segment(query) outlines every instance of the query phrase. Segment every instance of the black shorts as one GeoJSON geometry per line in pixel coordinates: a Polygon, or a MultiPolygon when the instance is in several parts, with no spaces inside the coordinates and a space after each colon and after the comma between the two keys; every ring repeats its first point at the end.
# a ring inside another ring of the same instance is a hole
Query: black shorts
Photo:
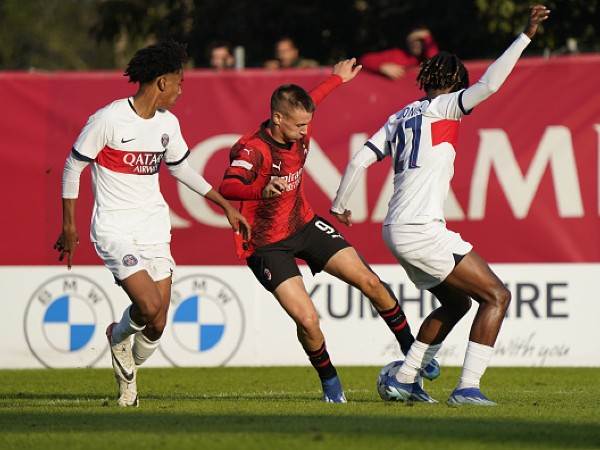
{"type": "Polygon", "coordinates": [[[316,216],[296,233],[280,241],[260,247],[247,259],[247,263],[260,283],[269,291],[273,292],[279,284],[288,279],[301,274],[294,258],[300,258],[308,264],[313,274],[320,272],[332,256],[340,250],[351,246],[331,224],[321,217],[316,216]]]}

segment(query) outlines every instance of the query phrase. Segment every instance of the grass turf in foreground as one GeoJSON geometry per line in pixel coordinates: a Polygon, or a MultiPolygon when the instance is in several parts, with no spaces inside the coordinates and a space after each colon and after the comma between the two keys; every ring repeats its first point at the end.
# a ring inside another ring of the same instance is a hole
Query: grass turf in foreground
{"type": "Polygon", "coordinates": [[[58,448],[75,449],[118,448],[171,449],[314,449],[403,448],[433,449],[530,448],[600,448],[600,369],[490,368],[484,379],[484,392],[501,405],[494,408],[469,407],[451,408],[444,403],[458,378],[459,368],[443,368],[441,379],[425,385],[430,394],[442,403],[435,405],[410,405],[381,402],[374,388],[379,367],[343,367],[339,369],[349,401],[345,406],[320,403],[320,388],[311,367],[289,368],[142,369],[138,380],[141,402],[140,409],[121,409],[115,406],[115,388],[111,370],[100,369],[0,371],[0,449],[58,448]]]}

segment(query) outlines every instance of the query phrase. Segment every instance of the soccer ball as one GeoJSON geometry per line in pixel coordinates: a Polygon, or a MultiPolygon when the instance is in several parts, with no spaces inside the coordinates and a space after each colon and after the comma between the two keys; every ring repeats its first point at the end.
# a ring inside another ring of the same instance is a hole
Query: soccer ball
{"type": "Polygon", "coordinates": [[[377,390],[382,400],[387,401],[392,401],[396,399],[390,397],[387,388],[387,381],[388,377],[394,377],[399,370],[403,362],[402,360],[399,360],[391,362],[382,368],[379,373],[377,379],[377,390]]]}

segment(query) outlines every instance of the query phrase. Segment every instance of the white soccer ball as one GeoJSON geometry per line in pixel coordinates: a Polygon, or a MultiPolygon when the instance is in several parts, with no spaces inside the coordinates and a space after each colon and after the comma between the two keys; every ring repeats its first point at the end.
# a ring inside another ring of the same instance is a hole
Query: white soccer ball
{"type": "Polygon", "coordinates": [[[390,397],[387,388],[387,381],[388,377],[394,377],[399,370],[403,362],[401,359],[396,361],[392,361],[381,369],[377,378],[377,390],[382,400],[387,401],[392,401],[396,399],[390,397]]]}

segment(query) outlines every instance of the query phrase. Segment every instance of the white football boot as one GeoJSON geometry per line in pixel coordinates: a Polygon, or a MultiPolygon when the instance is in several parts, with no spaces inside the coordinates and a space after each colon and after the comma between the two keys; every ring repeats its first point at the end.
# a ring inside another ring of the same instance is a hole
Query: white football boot
{"type": "Polygon", "coordinates": [[[106,334],[111,351],[111,359],[115,377],[119,390],[119,396],[117,404],[122,407],[139,406],[139,402],[137,394],[136,375],[136,369],[132,352],[131,339],[129,336],[121,342],[113,344],[112,339],[112,330],[116,323],[111,323],[106,330],[106,334]]]}

